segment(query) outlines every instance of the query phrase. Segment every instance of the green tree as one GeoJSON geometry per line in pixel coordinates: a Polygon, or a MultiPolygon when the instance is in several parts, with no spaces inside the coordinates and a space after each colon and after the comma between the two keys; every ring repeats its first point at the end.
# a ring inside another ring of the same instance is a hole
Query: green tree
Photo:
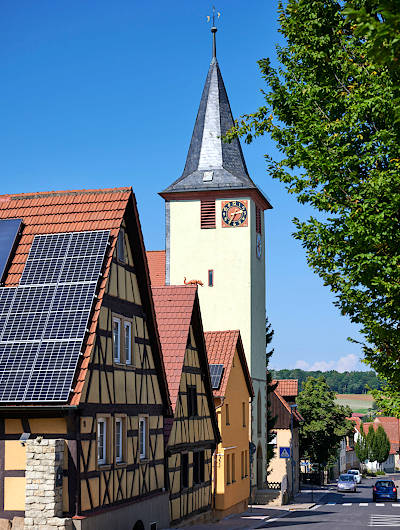
{"type": "Polygon", "coordinates": [[[390,452],[390,442],[387,435],[385,431],[381,425],[379,425],[375,433],[373,451],[374,460],[378,462],[380,466],[384,462],[386,461],[389,456],[390,452]]]}
{"type": "Polygon", "coordinates": [[[368,451],[368,460],[372,462],[376,461],[375,454],[376,445],[375,443],[376,437],[374,428],[372,424],[370,424],[366,438],[368,451]]]}
{"type": "Polygon", "coordinates": [[[298,409],[304,420],[300,427],[299,437],[300,441],[300,457],[309,459],[313,463],[317,463],[325,467],[331,459],[336,457],[340,444],[342,438],[352,433],[354,428],[353,423],[345,418],[351,415],[351,410],[347,407],[337,405],[335,401],[335,393],[330,390],[323,377],[314,378],[309,376],[297,398],[298,409]]]}
{"type": "Polygon", "coordinates": [[[364,432],[363,423],[361,422],[360,428],[360,432],[355,445],[355,451],[356,455],[360,462],[365,464],[368,459],[368,449],[366,437],[364,432]]]}
{"type": "MultiPolygon", "coordinates": [[[[282,156],[279,160],[266,155],[269,172],[283,183],[300,203],[312,205],[316,213],[307,220],[294,219],[296,230],[294,236],[301,241],[306,253],[308,263],[335,295],[335,303],[342,313],[358,324],[364,337],[363,349],[366,361],[395,388],[400,381],[400,364],[397,359],[400,348],[400,253],[400,128],[396,123],[399,88],[387,66],[373,57],[367,35],[359,33],[356,26],[344,11],[344,2],[337,0],[286,0],[285,7],[279,2],[280,30],[287,43],[282,47],[277,47],[279,69],[272,68],[269,58],[260,60],[259,65],[267,86],[264,92],[265,104],[254,113],[243,116],[226,138],[226,142],[236,136],[244,136],[247,142],[265,134],[270,134],[282,156]]],[[[349,0],[346,4],[347,9],[369,9],[371,0],[349,0]]]]}
{"type": "Polygon", "coordinates": [[[374,398],[376,403],[376,407],[383,415],[387,416],[391,416],[395,417],[400,418],[400,392],[398,389],[388,385],[381,390],[377,389],[373,389],[371,392],[374,398]]]}
{"type": "Polygon", "coordinates": [[[273,383],[273,378],[269,369],[270,358],[274,352],[274,348],[268,350],[270,344],[273,338],[274,332],[267,318],[266,321],[266,346],[267,390],[267,453],[266,457],[267,463],[267,477],[270,472],[268,469],[270,461],[274,458],[274,445],[271,443],[276,436],[276,432],[273,430],[276,423],[276,417],[272,416],[271,409],[271,405],[269,397],[272,392],[276,389],[278,383],[273,383]]]}

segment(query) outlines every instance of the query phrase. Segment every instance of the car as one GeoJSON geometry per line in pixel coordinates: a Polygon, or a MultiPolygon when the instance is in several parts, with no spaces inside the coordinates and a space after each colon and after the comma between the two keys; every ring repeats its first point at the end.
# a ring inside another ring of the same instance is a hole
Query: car
{"type": "Polygon", "coordinates": [[[350,474],[355,476],[357,484],[360,484],[362,480],[362,476],[359,470],[355,469],[351,469],[347,471],[347,474],[350,474]]]}
{"type": "Polygon", "coordinates": [[[380,500],[388,500],[397,501],[397,489],[395,483],[391,480],[381,479],[377,481],[373,487],[373,501],[380,500]]]}
{"type": "Polygon", "coordinates": [[[356,480],[355,475],[345,473],[347,474],[341,474],[337,482],[337,491],[340,492],[356,492],[357,483],[356,480]]]}

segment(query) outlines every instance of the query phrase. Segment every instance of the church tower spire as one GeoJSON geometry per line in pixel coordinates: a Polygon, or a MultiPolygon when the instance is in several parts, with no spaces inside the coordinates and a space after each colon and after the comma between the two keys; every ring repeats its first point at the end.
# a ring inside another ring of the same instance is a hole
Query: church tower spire
{"type": "Polygon", "coordinates": [[[218,190],[229,189],[253,189],[259,191],[249,175],[239,140],[235,139],[230,143],[225,143],[222,138],[234,124],[231,108],[216,55],[216,34],[217,30],[214,20],[211,28],[212,38],[212,57],[205,83],[184,168],[182,175],[162,192],[162,196],[168,193],[218,190]]]}

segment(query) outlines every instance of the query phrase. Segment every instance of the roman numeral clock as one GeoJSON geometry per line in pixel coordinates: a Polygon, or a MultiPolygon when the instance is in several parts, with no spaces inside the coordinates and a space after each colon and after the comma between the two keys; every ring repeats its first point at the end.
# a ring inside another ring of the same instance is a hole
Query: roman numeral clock
{"type": "Polygon", "coordinates": [[[222,201],[221,208],[222,206],[222,227],[231,227],[248,226],[248,201],[246,200],[241,201],[236,200],[232,201],[222,201]]]}

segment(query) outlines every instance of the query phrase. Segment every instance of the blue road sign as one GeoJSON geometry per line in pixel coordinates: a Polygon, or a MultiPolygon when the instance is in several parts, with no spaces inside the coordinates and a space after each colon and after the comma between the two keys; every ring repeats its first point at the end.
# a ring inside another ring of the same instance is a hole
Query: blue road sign
{"type": "Polygon", "coordinates": [[[291,451],[290,447],[279,447],[279,454],[280,458],[290,458],[291,456],[291,451]]]}

